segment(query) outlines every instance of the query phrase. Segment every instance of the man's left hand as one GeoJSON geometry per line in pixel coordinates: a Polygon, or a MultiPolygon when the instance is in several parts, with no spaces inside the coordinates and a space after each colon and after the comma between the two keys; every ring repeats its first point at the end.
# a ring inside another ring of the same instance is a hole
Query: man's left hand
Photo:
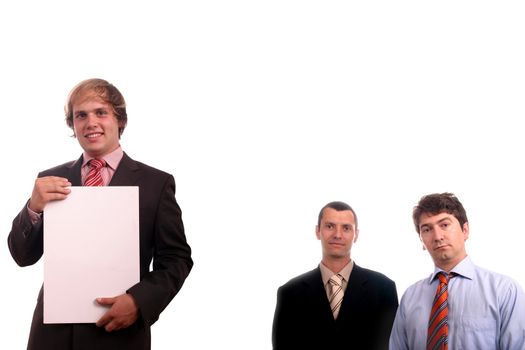
{"type": "Polygon", "coordinates": [[[96,301],[101,305],[110,306],[110,309],[100,318],[96,324],[99,327],[104,327],[107,332],[110,332],[126,328],[133,324],[138,319],[138,308],[134,298],[129,294],[124,294],[119,296],[111,298],[97,298],[96,301]]]}

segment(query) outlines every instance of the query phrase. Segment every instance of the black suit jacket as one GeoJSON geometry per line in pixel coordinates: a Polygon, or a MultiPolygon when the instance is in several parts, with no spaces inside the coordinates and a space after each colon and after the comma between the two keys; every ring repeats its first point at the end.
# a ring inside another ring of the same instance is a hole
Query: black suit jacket
{"type": "Polygon", "coordinates": [[[388,349],[388,340],[398,304],[398,299],[395,283],[384,275],[374,271],[362,268],[354,264],[342,303],[337,320],[334,320],[323,283],[319,267],[291,280],[279,288],[277,296],[277,303],[274,318],[272,340],[274,350],[309,349],[352,349],[365,350],[388,349]]]}
{"type": "MultiPolygon", "coordinates": [[[[160,314],[181,288],[192,267],[191,250],[186,241],[180,208],[175,200],[175,183],[172,175],[133,160],[125,154],[111,180],[109,186],[139,186],[140,254],[140,282],[130,287],[128,291],[135,299],[139,307],[140,318],[127,329],[109,333],[93,324],[43,324],[43,287],[40,292],[34,314],[28,344],[28,350],[111,349],[141,350],[150,349],[150,327],[158,318],[160,314]],[[150,272],[150,265],[153,260],[153,268],[150,272]]],[[[14,259],[20,266],[32,265],[38,261],[43,254],[43,225],[32,226],[25,206],[14,220],[8,239],[9,248],[14,259]]],[[[39,173],[39,177],[54,175],[66,178],[75,186],[81,186],[81,177],[80,172],[83,158],[76,160],[39,173]]]]}

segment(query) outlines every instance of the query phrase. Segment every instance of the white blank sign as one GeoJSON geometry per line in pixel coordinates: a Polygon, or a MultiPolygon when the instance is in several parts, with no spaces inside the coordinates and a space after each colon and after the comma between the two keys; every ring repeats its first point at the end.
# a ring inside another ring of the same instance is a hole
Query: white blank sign
{"type": "Polygon", "coordinates": [[[113,297],[124,293],[129,288],[138,282],[140,277],[139,244],[139,202],[138,187],[134,186],[127,187],[104,186],[100,187],[71,187],[71,192],[65,200],[49,202],[44,211],[44,323],[94,323],[109,309],[96,303],[95,299],[99,297],[113,297]]]}

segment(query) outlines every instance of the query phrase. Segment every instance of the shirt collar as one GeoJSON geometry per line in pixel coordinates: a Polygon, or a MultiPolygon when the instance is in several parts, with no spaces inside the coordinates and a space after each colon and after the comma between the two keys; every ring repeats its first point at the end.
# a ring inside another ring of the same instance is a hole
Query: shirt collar
{"type": "MultiPolygon", "coordinates": [[[[456,275],[461,276],[473,280],[475,273],[474,274],[475,266],[469,256],[467,256],[450,271],[456,275]]],[[[438,273],[442,272],[446,272],[436,266],[434,271],[431,275],[429,279],[429,285],[436,278],[438,273]]]]}
{"type": "MultiPolygon", "coordinates": [[[[118,148],[102,157],[101,157],[111,169],[115,170],[118,166],[124,154],[122,148],[119,146],[118,148]]],[[[85,151],[83,154],[83,160],[82,167],[86,166],[86,165],[90,160],[94,158],[94,157],[89,156],[85,151]]]]}
{"type": "MultiPolygon", "coordinates": [[[[323,282],[323,286],[327,284],[331,276],[332,276],[337,273],[332,271],[321,262],[319,265],[323,282]]],[[[338,273],[342,275],[345,281],[348,282],[354,264],[353,260],[349,260],[351,261],[338,273]]]]}

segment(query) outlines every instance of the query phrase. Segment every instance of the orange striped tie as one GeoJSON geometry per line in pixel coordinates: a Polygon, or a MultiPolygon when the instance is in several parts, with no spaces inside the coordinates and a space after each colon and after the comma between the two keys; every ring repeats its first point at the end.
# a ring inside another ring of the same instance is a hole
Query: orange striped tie
{"type": "Polygon", "coordinates": [[[446,273],[440,271],[437,275],[440,282],[437,289],[429,319],[427,339],[427,350],[448,350],[448,281],[446,273]]]}
{"type": "Polygon", "coordinates": [[[97,158],[90,160],[89,163],[90,169],[86,177],[84,184],[84,186],[103,186],[103,181],[101,173],[101,169],[107,165],[103,159],[95,159],[97,158]]]}

